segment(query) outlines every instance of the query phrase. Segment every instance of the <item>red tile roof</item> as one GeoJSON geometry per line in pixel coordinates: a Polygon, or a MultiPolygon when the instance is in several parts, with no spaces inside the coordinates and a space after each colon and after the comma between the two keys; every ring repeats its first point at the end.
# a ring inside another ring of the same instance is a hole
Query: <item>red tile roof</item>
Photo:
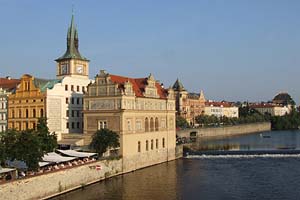
{"type": "Polygon", "coordinates": [[[20,80],[18,79],[12,79],[4,78],[0,78],[0,88],[2,88],[6,90],[10,90],[9,91],[14,89],[20,82],[20,80]]]}
{"type": "MultiPolygon", "coordinates": [[[[145,88],[147,84],[147,78],[132,78],[115,75],[110,75],[112,74],[108,75],[111,77],[111,81],[118,84],[120,89],[124,89],[124,83],[128,81],[132,84],[134,92],[137,97],[146,97],[142,94],[145,92],[145,88]]],[[[157,81],[156,83],[157,93],[161,99],[166,99],[167,97],[167,90],[165,90],[157,81]]]]}
{"type": "Polygon", "coordinates": [[[233,107],[233,105],[227,102],[205,102],[206,107],[207,106],[209,106],[222,107],[220,106],[227,107],[233,107]]]}

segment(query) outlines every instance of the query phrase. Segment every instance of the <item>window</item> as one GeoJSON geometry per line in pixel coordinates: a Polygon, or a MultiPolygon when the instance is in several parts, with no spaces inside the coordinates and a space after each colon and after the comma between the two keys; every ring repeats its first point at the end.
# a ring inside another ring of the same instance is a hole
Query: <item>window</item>
{"type": "Polygon", "coordinates": [[[165,148],[165,138],[163,138],[162,141],[162,147],[165,148]]]}
{"type": "Polygon", "coordinates": [[[74,121],[73,123],[72,121],[72,129],[74,129],[75,125],[74,121]]]}
{"type": "Polygon", "coordinates": [[[19,111],[19,118],[23,117],[22,116],[22,113],[20,109],[19,111]]]}
{"type": "Polygon", "coordinates": [[[81,116],[80,115],[80,111],[78,109],[77,113],[77,117],[81,116]]]}
{"type": "Polygon", "coordinates": [[[71,104],[74,104],[74,98],[72,96],[71,100],[71,104]]]}
{"type": "Polygon", "coordinates": [[[77,104],[80,104],[80,98],[77,98],[77,104]]]}
{"type": "Polygon", "coordinates": [[[159,145],[158,142],[159,142],[157,138],[156,141],[156,148],[157,150],[159,146],[157,145],[159,145]]]}
{"type": "Polygon", "coordinates": [[[80,126],[80,123],[78,121],[77,123],[77,127],[79,130],[80,126]]]}
{"type": "Polygon", "coordinates": [[[141,152],[141,143],[142,142],[138,141],[138,152],[141,152]]]}
{"type": "Polygon", "coordinates": [[[66,98],[66,104],[69,104],[69,98],[66,98]]]}
{"type": "Polygon", "coordinates": [[[85,87],[83,85],[82,90],[83,94],[85,91],[85,87]]]}
{"type": "Polygon", "coordinates": [[[74,110],[71,111],[71,116],[74,117],[74,110]]]}
{"type": "Polygon", "coordinates": [[[145,132],[149,132],[149,122],[148,118],[145,118],[145,132]]]}
{"type": "Polygon", "coordinates": [[[13,109],[12,111],[12,118],[16,117],[15,116],[15,113],[13,109]]]}
{"type": "Polygon", "coordinates": [[[43,117],[44,115],[44,110],[42,108],[40,111],[40,116],[43,117]]]}
{"type": "Polygon", "coordinates": [[[29,118],[29,113],[27,108],[26,111],[26,118],[29,118]]]}
{"type": "Polygon", "coordinates": [[[159,129],[159,125],[158,118],[155,118],[155,131],[158,131],[159,129]]]}
{"type": "Polygon", "coordinates": [[[146,140],[146,151],[148,151],[148,147],[149,143],[148,145],[148,140],[146,140]]]}
{"type": "Polygon", "coordinates": [[[153,150],[154,143],[153,142],[153,138],[151,141],[151,150],[153,150]]]}
{"type": "Polygon", "coordinates": [[[33,118],[36,118],[36,111],[37,110],[33,109],[33,118]]]}
{"type": "Polygon", "coordinates": [[[66,123],[66,128],[69,129],[69,122],[66,123]]]}
{"type": "Polygon", "coordinates": [[[29,125],[27,121],[25,124],[27,130],[28,128],[29,130],[29,125]]]}
{"type": "Polygon", "coordinates": [[[32,124],[32,128],[35,129],[36,129],[36,123],[34,121],[32,124]]]}
{"type": "Polygon", "coordinates": [[[71,91],[74,91],[74,85],[71,85],[71,91]]]}
{"type": "Polygon", "coordinates": [[[81,91],[80,90],[80,87],[78,85],[77,87],[77,92],[81,91]]]}
{"type": "Polygon", "coordinates": [[[108,126],[107,125],[107,121],[98,121],[98,130],[107,128],[108,126]]]}
{"type": "Polygon", "coordinates": [[[69,117],[69,110],[66,110],[66,117],[69,117]]]}
{"type": "Polygon", "coordinates": [[[65,91],[68,91],[68,85],[65,85],[65,91]]]}

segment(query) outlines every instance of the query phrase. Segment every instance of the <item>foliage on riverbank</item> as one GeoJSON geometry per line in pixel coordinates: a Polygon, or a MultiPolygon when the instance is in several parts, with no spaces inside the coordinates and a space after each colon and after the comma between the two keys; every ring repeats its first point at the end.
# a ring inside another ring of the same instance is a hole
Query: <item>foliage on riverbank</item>
{"type": "Polygon", "coordinates": [[[5,161],[24,161],[26,164],[29,170],[37,170],[39,166],[37,162],[41,161],[44,154],[53,151],[57,146],[57,139],[55,134],[49,132],[46,122],[46,119],[40,118],[37,126],[37,130],[26,130],[24,131],[8,130],[5,132],[0,133],[0,165],[5,167],[5,161]]]}
{"type": "Polygon", "coordinates": [[[265,118],[265,117],[255,110],[248,107],[240,107],[239,110],[239,118],[233,117],[235,118],[230,118],[225,116],[219,117],[212,115],[211,116],[205,115],[201,115],[197,116],[195,120],[199,124],[203,127],[215,126],[224,125],[235,125],[252,123],[265,122],[269,120],[265,118]]]}
{"type": "Polygon", "coordinates": [[[272,129],[275,130],[291,130],[298,129],[300,125],[300,116],[299,112],[297,112],[294,108],[289,114],[282,116],[276,116],[270,117],[271,125],[272,129]]]}

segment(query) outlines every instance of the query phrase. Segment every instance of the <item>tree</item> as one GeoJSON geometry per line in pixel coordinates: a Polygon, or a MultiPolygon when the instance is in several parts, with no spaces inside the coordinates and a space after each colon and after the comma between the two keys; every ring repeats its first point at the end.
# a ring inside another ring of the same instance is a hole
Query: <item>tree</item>
{"type": "Polygon", "coordinates": [[[176,116],[176,127],[182,128],[186,128],[189,127],[189,124],[186,119],[180,116],[176,116]]]}
{"type": "Polygon", "coordinates": [[[1,135],[1,146],[3,146],[3,150],[2,148],[3,153],[2,162],[4,162],[7,160],[11,161],[15,161],[16,160],[25,162],[29,170],[37,170],[39,166],[37,162],[41,161],[42,157],[44,154],[41,148],[40,140],[39,139],[36,134],[34,134],[33,130],[28,130],[19,132],[14,130],[9,130],[2,134],[1,135]]]}
{"type": "Polygon", "coordinates": [[[90,144],[90,148],[94,150],[100,155],[101,155],[106,152],[108,148],[114,148],[119,147],[120,143],[119,142],[119,135],[116,133],[108,129],[101,129],[94,133],[92,140],[90,144]]]}
{"type": "Polygon", "coordinates": [[[42,117],[38,119],[37,128],[37,129],[36,133],[40,142],[41,148],[44,153],[52,152],[56,147],[57,149],[57,137],[55,133],[50,133],[47,124],[47,119],[42,117]]]}

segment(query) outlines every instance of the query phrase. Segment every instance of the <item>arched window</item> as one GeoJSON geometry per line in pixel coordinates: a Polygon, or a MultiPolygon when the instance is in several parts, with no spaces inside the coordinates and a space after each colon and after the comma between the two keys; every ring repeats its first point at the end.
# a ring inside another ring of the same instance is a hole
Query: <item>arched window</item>
{"type": "Polygon", "coordinates": [[[145,132],[149,132],[149,122],[148,118],[145,118],[145,132]]]}
{"type": "Polygon", "coordinates": [[[42,108],[40,111],[40,117],[43,117],[44,115],[44,110],[42,108]]]}
{"type": "Polygon", "coordinates": [[[36,118],[36,109],[33,109],[33,118],[36,118]]]}
{"type": "Polygon", "coordinates": [[[159,129],[159,123],[158,118],[155,118],[155,131],[158,131],[159,129]]]}
{"type": "Polygon", "coordinates": [[[163,138],[162,141],[162,147],[165,148],[165,138],[163,138]]]}
{"type": "Polygon", "coordinates": [[[154,143],[152,139],[151,141],[151,150],[153,150],[153,148],[154,144],[152,143],[154,143]]]}
{"type": "Polygon", "coordinates": [[[154,122],[153,118],[150,118],[150,131],[153,132],[154,130],[154,122]]]}
{"type": "Polygon", "coordinates": [[[149,144],[147,143],[149,143],[147,139],[146,141],[146,150],[147,152],[149,148],[149,144]]]}
{"type": "Polygon", "coordinates": [[[158,149],[158,144],[159,146],[158,142],[159,142],[157,138],[156,140],[156,149],[158,149]]]}
{"type": "Polygon", "coordinates": [[[141,143],[142,142],[138,141],[138,152],[141,152],[141,143]]]}

